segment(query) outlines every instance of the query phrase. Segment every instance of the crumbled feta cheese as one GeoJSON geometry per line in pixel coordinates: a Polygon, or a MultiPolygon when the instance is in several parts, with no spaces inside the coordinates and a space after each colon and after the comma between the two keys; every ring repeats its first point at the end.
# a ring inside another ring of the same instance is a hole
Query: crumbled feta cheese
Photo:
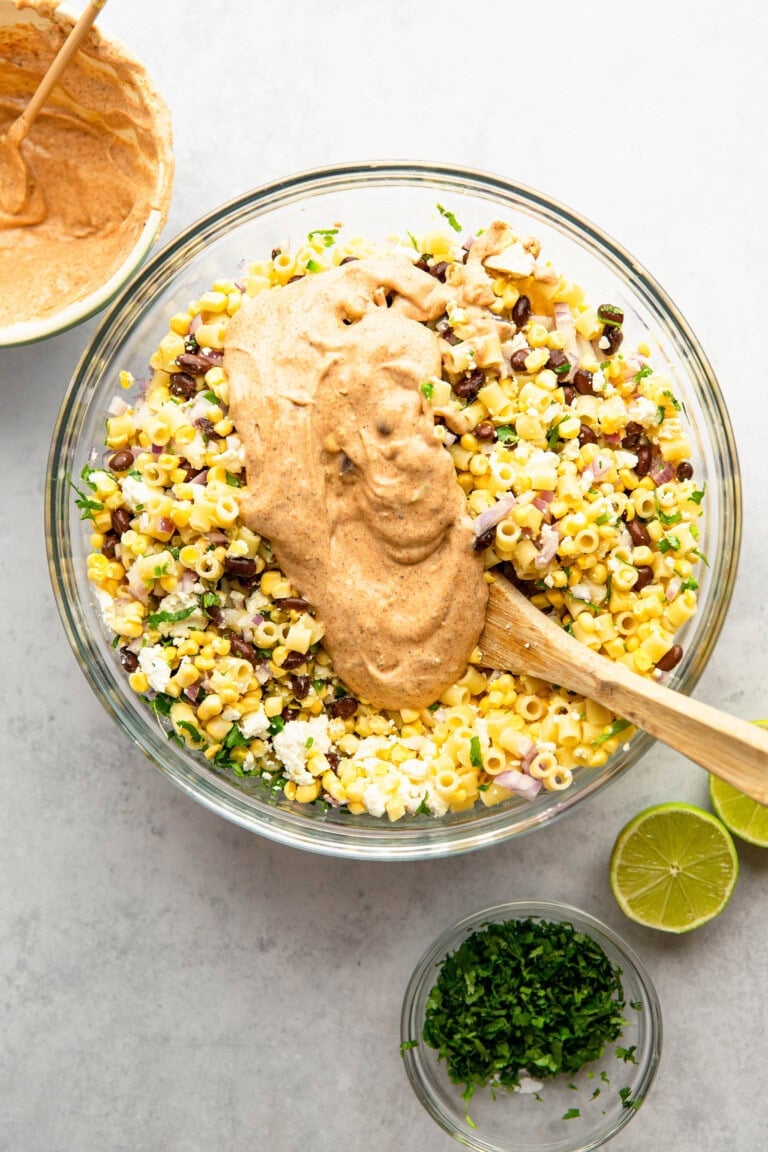
{"type": "Polygon", "coordinates": [[[134,511],[140,506],[146,505],[147,501],[151,499],[156,490],[154,490],[143,481],[127,474],[121,483],[122,494],[125,504],[134,511]]]}
{"type": "Polygon", "coordinates": [[[385,812],[385,798],[377,782],[371,782],[366,788],[363,793],[363,802],[368,812],[375,817],[381,817],[385,812]]]}
{"type": "Polygon", "coordinates": [[[447,802],[440,796],[436,789],[427,789],[426,796],[426,806],[433,816],[444,816],[448,810],[447,802]]]}
{"type": "Polygon", "coordinates": [[[246,713],[241,719],[239,724],[240,730],[245,737],[249,739],[259,738],[263,736],[268,732],[269,726],[269,720],[265,714],[263,706],[259,706],[258,708],[251,712],[246,713]]]}
{"type": "Polygon", "coordinates": [[[522,278],[532,275],[535,265],[535,260],[533,255],[530,251],[526,250],[521,242],[518,241],[504,248],[501,252],[491,255],[484,260],[484,267],[493,271],[504,273],[515,278],[522,278]]]}
{"type": "Polygon", "coordinates": [[[301,720],[289,721],[281,732],[276,733],[272,739],[274,752],[283,764],[286,775],[297,784],[310,784],[315,779],[306,767],[307,759],[310,750],[324,754],[329,751],[331,742],[328,731],[329,723],[327,717],[314,717],[308,721],[301,720]]]}
{"type": "Polygon", "coordinates": [[[655,427],[658,423],[658,412],[657,405],[644,396],[638,396],[629,403],[627,411],[628,421],[641,424],[644,427],[655,427]]]}
{"type": "Polygon", "coordinates": [[[161,601],[157,611],[173,615],[193,609],[192,613],[177,621],[160,621],[156,626],[161,635],[170,636],[177,636],[186,634],[190,629],[205,629],[207,625],[207,617],[200,607],[196,595],[191,592],[177,590],[166,595],[161,601]]]}
{"type": "Polygon", "coordinates": [[[164,656],[164,649],[159,645],[149,645],[140,649],[138,656],[139,667],[145,674],[151,688],[157,692],[164,693],[171,677],[171,670],[164,656]]]}

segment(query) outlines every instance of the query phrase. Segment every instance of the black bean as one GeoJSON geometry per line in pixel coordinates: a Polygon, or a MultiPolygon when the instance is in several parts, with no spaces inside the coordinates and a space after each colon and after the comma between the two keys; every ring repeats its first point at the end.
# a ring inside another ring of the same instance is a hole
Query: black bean
{"type": "Polygon", "coordinates": [[[489,421],[483,421],[475,427],[474,432],[475,436],[480,440],[495,440],[496,436],[494,425],[489,421]]]}
{"type": "Polygon", "coordinates": [[[440,334],[444,340],[451,345],[454,346],[462,342],[460,339],[450,326],[442,330],[440,334]]]}
{"type": "Polygon", "coordinates": [[[304,278],[301,274],[297,274],[290,277],[285,283],[288,284],[294,283],[302,280],[304,278]]]}
{"type": "Polygon", "coordinates": [[[207,417],[200,417],[194,420],[194,426],[202,432],[204,437],[209,437],[214,434],[215,428],[213,423],[207,417]]]}
{"type": "Polygon", "coordinates": [[[255,667],[259,660],[258,656],[253,646],[240,636],[233,634],[229,636],[230,648],[235,655],[247,661],[255,667]]]}
{"type": "Polygon", "coordinates": [[[634,592],[638,592],[648,585],[653,582],[654,576],[653,568],[649,565],[638,565],[637,570],[638,576],[633,588],[634,592]]]}
{"type": "Polygon", "coordinates": [[[526,347],[518,349],[512,354],[511,361],[511,366],[514,372],[523,372],[527,371],[526,366],[526,358],[530,355],[531,349],[526,347]]]}
{"type": "Polygon", "coordinates": [[[580,429],[578,437],[579,444],[583,447],[586,444],[593,444],[597,443],[597,437],[593,430],[586,424],[582,423],[580,429]]]}
{"type": "Polygon", "coordinates": [[[645,444],[639,446],[637,450],[637,462],[635,466],[635,471],[638,477],[644,477],[649,473],[652,461],[652,452],[649,445],[645,444]]]}
{"type": "Polygon", "coordinates": [[[196,375],[204,375],[212,365],[211,361],[205,355],[185,352],[177,358],[176,363],[183,371],[196,375]]]}
{"type": "Polygon", "coordinates": [[[326,709],[327,713],[333,718],[349,719],[353,716],[357,709],[357,700],[350,696],[346,696],[337,699],[327,704],[326,709]]]}
{"type": "Polygon", "coordinates": [[[296,708],[284,708],[281,713],[281,717],[285,723],[296,719],[299,715],[300,710],[296,708]]]}
{"type": "Polygon", "coordinates": [[[445,282],[448,268],[448,264],[444,261],[440,261],[432,266],[429,270],[431,275],[439,281],[443,283],[445,282]]]}
{"type": "Polygon", "coordinates": [[[109,468],[114,472],[122,472],[128,470],[134,462],[133,452],[129,449],[123,449],[113,454],[108,461],[109,468]]]}
{"type": "Polygon", "coordinates": [[[453,385],[451,385],[455,394],[463,399],[470,401],[474,400],[480,390],[485,382],[485,375],[481,369],[474,369],[453,385]]]}
{"type": "Polygon", "coordinates": [[[169,391],[172,396],[187,400],[193,397],[196,392],[196,383],[194,377],[187,372],[181,371],[171,375],[169,385],[169,391]]]}
{"type": "Polygon", "coordinates": [[[430,267],[428,262],[425,256],[421,255],[419,259],[415,263],[415,267],[427,273],[431,272],[430,271],[430,267]]]}
{"type": "Polygon", "coordinates": [[[350,255],[345,257],[340,261],[340,265],[348,264],[349,263],[358,261],[359,258],[350,255]]]}
{"type": "Polygon", "coordinates": [[[329,750],[325,755],[331,768],[335,770],[338,766],[340,762],[340,756],[334,750],[329,750]]]}
{"type": "Polygon", "coordinates": [[[280,247],[276,247],[271,250],[271,258],[273,261],[283,253],[280,247]]]}
{"type": "Polygon", "coordinates": [[[512,318],[517,327],[523,327],[528,321],[532,313],[531,303],[529,297],[521,293],[512,309],[512,318]]]}
{"type": "Polygon", "coordinates": [[[593,374],[585,369],[578,369],[574,374],[572,383],[580,395],[589,395],[593,394],[593,374]]]}
{"type": "Polygon", "coordinates": [[[553,349],[550,353],[548,360],[545,367],[555,372],[555,374],[561,377],[567,374],[571,366],[570,361],[565,353],[559,349],[553,349]]]}
{"type": "Polygon", "coordinates": [[[635,518],[627,522],[627,528],[633,543],[634,547],[647,546],[650,544],[650,536],[646,527],[639,519],[635,518]]]}
{"type": "Polygon", "coordinates": [[[204,609],[210,620],[217,628],[224,628],[224,618],[223,613],[220,607],[216,605],[211,605],[204,609]]]}
{"type": "Polygon", "coordinates": [[[597,317],[604,325],[612,327],[621,327],[624,321],[624,314],[622,309],[610,304],[601,304],[597,310],[597,317]]]}
{"type": "Polygon", "coordinates": [[[642,425],[636,422],[629,422],[625,428],[625,433],[621,442],[621,446],[628,451],[634,451],[639,445],[644,438],[644,431],[642,425]]]}
{"type": "Polygon", "coordinates": [[[207,348],[204,353],[204,357],[209,361],[212,366],[222,366],[224,359],[224,354],[223,349],[207,348]]]}
{"type": "Polygon", "coordinates": [[[472,544],[473,551],[479,552],[484,550],[492,544],[495,539],[496,530],[495,526],[488,529],[484,532],[476,536],[472,544]]]}
{"type": "Polygon", "coordinates": [[[307,658],[306,654],[294,650],[290,650],[287,654],[283,662],[282,667],[287,670],[292,670],[306,663],[307,658]]]}
{"type": "Polygon", "coordinates": [[[132,518],[132,514],[125,506],[111,511],[111,522],[112,530],[120,537],[130,529],[132,518]]]}
{"type": "Polygon", "coordinates": [[[683,655],[683,651],[682,647],[678,645],[674,645],[656,664],[657,668],[663,671],[668,671],[675,667],[680,661],[683,655]]]}
{"type": "Polygon", "coordinates": [[[285,597],[277,601],[278,607],[302,612],[307,610],[310,606],[309,602],[300,597],[285,597]]]}
{"type": "Polygon", "coordinates": [[[563,387],[563,393],[564,403],[567,405],[571,405],[575,399],[576,393],[576,389],[570,384],[565,384],[563,387]]]}
{"type": "Polygon", "coordinates": [[[288,678],[288,682],[290,689],[297,699],[303,699],[308,695],[311,681],[309,675],[299,675],[293,674],[288,678]]]}
{"type": "Polygon", "coordinates": [[[116,555],[116,548],[119,542],[120,538],[113,530],[105,534],[103,543],[101,549],[102,554],[109,560],[114,560],[116,555]]]}
{"type": "Polygon", "coordinates": [[[607,351],[609,355],[614,354],[622,344],[623,340],[623,334],[620,328],[616,327],[605,327],[599,344],[600,351],[607,351]]]}
{"type": "Polygon", "coordinates": [[[194,355],[199,351],[199,346],[195,337],[194,334],[188,334],[184,339],[185,353],[194,355]]]}
{"type": "Polygon", "coordinates": [[[694,474],[694,469],[692,464],[690,461],[684,460],[677,465],[676,476],[678,481],[685,481],[691,479],[694,474]]]}
{"type": "Polygon", "coordinates": [[[226,572],[238,578],[250,578],[256,575],[257,571],[257,564],[255,560],[244,556],[225,555],[223,563],[226,572]]]}
{"type": "Polygon", "coordinates": [[[126,672],[131,673],[135,671],[138,667],[138,659],[135,653],[127,648],[121,648],[119,651],[119,655],[121,663],[126,672]]]}

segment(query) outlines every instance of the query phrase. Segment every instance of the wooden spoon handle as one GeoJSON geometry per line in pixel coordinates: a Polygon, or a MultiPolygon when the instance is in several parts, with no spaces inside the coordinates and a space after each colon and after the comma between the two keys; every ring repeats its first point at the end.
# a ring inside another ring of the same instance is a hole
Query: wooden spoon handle
{"type": "Polygon", "coordinates": [[[530,673],[571,689],[609,708],[612,712],[659,739],[762,804],[768,804],[768,732],[662,685],[587,649],[513,591],[514,601],[510,603],[507,592],[492,585],[490,602],[493,625],[479,640],[484,659],[492,666],[530,673]]]}
{"type": "Polygon", "coordinates": [[[61,48],[51,64],[23,113],[16,120],[8,131],[8,137],[18,144],[26,137],[35,119],[61,77],[70,61],[78,49],[107,0],[90,0],[70,32],[61,48]]]}

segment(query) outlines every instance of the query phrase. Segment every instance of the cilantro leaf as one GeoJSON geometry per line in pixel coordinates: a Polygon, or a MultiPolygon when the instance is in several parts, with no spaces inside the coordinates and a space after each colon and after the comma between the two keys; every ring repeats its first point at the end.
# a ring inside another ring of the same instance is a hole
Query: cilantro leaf
{"type": "Polygon", "coordinates": [[[462,226],[457,220],[454,214],[438,203],[436,206],[438,211],[446,220],[452,229],[456,232],[462,232],[462,226]]]}
{"type": "Polygon", "coordinates": [[[432,400],[434,393],[434,383],[431,381],[425,381],[420,385],[420,390],[427,400],[432,400]]]}
{"type": "Polygon", "coordinates": [[[198,607],[196,603],[189,607],[173,612],[163,611],[149,614],[146,619],[147,625],[151,628],[156,628],[159,624],[166,623],[175,623],[184,620],[194,613],[198,607]]]}
{"type": "Polygon", "coordinates": [[[479,769],[483,769],[483,761],[481,747],[479,737],[473,736],[470,741],[470,761],[472,766],[479,769]]]}
{"type": "Polygon", "coordinates": [[[331,228],[327,229],[319,229],[311,231],[308,235],[308,240],[311,244],[313,238],[318,237],[325,248],[329,248],[333,246],[335,239],[339,232],[339,228],[331,228]]]}
{"type": "Polygon", "coordinates": [[[618,719],[613,722],[603,734],[592,741],[592,746],[599,746],[616,736],[630,726],[629,722],[623,719],[618,719]]]}
{"type": "Polygon", "coordinates": [[[514,443],[518,441],[519,437],[515,430],[510,425],[503,425],[496,428],[496,438],[503,443],[514,443]]]}
{"type": "Polygon", "coordinates": [[[576,1118],[580,1116],[580,1110],[577,1108],[570,1108],[563,1114],[562,1119],[564,1120],[568,1120],[576,1118]]]}

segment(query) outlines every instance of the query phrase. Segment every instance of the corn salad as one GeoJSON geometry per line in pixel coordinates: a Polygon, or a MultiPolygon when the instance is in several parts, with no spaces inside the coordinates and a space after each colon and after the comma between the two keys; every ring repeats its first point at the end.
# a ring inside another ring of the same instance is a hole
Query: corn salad
{"type": "MultiPolygon", "coordinates": [[[[376,244],[328,229],[313,232],[296,252],[278,248],[237,279],[221,279],[169,320],[168,331],[150,358],[151,380],[140,387],[125,371],[106,420],[106,453],[84,466],[77,502],[92,528],[87,572],[131,687],[168,726],[171,737],[221,771],[260,781],[266,795],[394,820],[423,813],[434,816],[569,787],[575,773],[601,766],[631,734],[629,726],[602,706],[538,679],[490,670],[475,649],[464,675],[428,708],[385,711],[353,698],[335,674],[318,619],[279,569],[268,540],[252,533],[239,518],[238,490],[246,484],[243,446],[228,413],[228,385],[222,354],[227,323],[246,295],[283,290],[296,276],[317,275],[346,260],[394,250],[447,284],[470,248],[442,229],[376,244]]],[[[662,676],[683,655],[674,634],[697,610],[698,518],[704,493],[693,475],[687,431],[669,378],[648,363],[648,347],[623,347],[623,314],[614,304],[591,305],[582,291],[543,260],[536,240],[515,237],[507,225],[492,224],[484,237],[492,296],[478,328],[475,311],[452,306],[436,325],[444,371],[420,387],[465,495],[489,582],[500,570],[579,641],[642,675],[662,676]]]]}

